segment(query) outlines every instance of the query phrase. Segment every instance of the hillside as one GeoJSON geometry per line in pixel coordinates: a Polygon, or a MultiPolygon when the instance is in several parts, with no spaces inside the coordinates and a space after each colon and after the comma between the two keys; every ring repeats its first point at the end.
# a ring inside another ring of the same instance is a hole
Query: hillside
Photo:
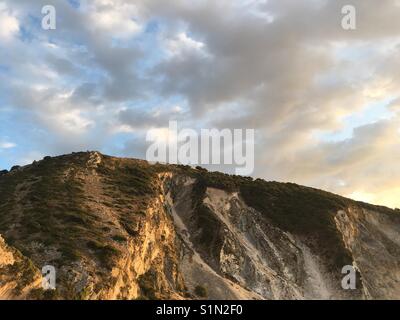
{"type": "Polygon", "coordinates": [[[0,298],[5,299],[292,299],[400,299],[400,211],[350,200],[331,193],[290,183],[267,182],[263,180],[224,174],[186,166],[153,164],[140,160],[106,156],[96,152],[83,152],[51,158],[47,157],[26,167],[15,167],[9,172],[0,172],[0,298]],[[54,265],[57,271],[57,290],[45,291],[41,288],[40,269],[46,265],[54,265]],[[357,270],[357,290],[343,290],[341,286],[342,268],[346,265],[354,265],[357,270]]]}

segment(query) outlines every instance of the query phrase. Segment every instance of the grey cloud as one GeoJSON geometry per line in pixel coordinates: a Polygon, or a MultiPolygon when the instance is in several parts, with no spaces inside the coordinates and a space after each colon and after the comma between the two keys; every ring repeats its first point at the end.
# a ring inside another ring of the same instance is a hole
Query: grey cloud
{"type": "MultiPolygon", "coordinates": [[[[325,188],[345,194],[361,188],[375,193],[379,185],[383,190],[393,188],[393,181],[400,179],[400,174],[395,164],[400,158],[394,151],[398,142],[398,121],[395,117],[356,128],[352,137],[342,141],[324,142],[315,137],[315,132],[332,133],[343,129],[346,116],[363,111],[366,105],[389,96],[400,97],[399,58],[400,9],[395,0],[355,0],[351,2],[357,8],[357,31],[344,31],[341,27],[341,6],[349,4],[346,0],[326,1],[269,0],[249,8],[230,0],[197,2],[148,0],[136,2],[140,22],[155,20],[162,24],[158,47],[152,49],[162,58],[152,62],[150,72],[141,67],[148,57],[147,49],[130,38],[116,44],[111,31],[100,34],[88,20],[85,12],[75,10],[64,1],[37,1],[20,0],[6,2],[20,11],[25,20],[31,11],[40,16],[38,8],[41,4],[56,4],[60,18],[59,30],[51,35],[60,50],[39,52],[47,38],[47,33],[31,30],[37,36],[30,44],[41,48],[25,50],[25,44],[13,44],[6,56],[16,78],[25,79],[25,84],[14,80],[1,86],[7,90],[13,106],[30,110],[38,127],[45,126],[57,134],[53,148],[61,151],[92,146],[101,148],[112,125],[126,125],[133,129],[143,131],[152,126],[165,126],[171,118],[187,123],[223,128],[256,128],[260,134],[257,146],[257,175],[270,179],[294,181],[325,188]],[[53,115],[72,110],[81,112],[96,124],[78,139],[66,139],[66,134],[49,125],[53,115]],[[167,57],[163,55],[163,41],[179,32],[186,32],[189,37],[204,44],[205,55],[188,50],[179,55],[167,57]],[[173,114],[165,103],[156,114],[132,106],[151,101],[155,96],[159,100],[179,97],[190,107],[190,113],[173,114]],[[33,66],[46,66],[61,78],[53,80],[51,74],[40,78],[33,66]],[[60,104],[56,98],[67,90],[74,93],[60,104]],[[29,85],[37,81],[47,90],[37,90],[29,85]],[[66,77],[72,77],[75,82],[64,88],[66,77]],[[263,13],[273,17],[272,22],[261,17],[263,13]],[[346,185],[337,184],[342,180],[348,180],[346,185]],[[96,140],[96,136],[104,136],[104,140],[96,140]]],[[[144,146],[140,138],[135,137],[121,152],[130,155],[144,155],[144,146]]],[[[396,111],[398,103],[394,100],[390,110],[396,111]]],[[[94,0],[86,2],[93,5],[100,3],[94,0]]],[[[115,7],[125,1],[115,0],[115,7]]]]}
{"type": "Polygon", "coordinates": [[[154,127],[167,127],[169,120],[184,120],[185,115],[183,113],[177,112],[173,110],[159,110],[147,111],[135,109],[129,109],[119,111],[118,118],[121,124],[127,125],[131,128],[136,130],[140,129],[144,129],[154,127]]]}

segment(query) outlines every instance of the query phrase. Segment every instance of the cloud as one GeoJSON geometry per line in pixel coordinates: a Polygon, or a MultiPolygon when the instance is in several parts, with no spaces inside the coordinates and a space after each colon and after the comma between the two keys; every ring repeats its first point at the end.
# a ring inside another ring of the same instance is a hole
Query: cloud
{"type": "Polygon", "coordinates": [[[357,11],[357,30],[346,31],[341,28],[341,9],[348,1],[310,1],[282,0],[256,1],[223,0],[219,1],[103,0],[81,1],[79,7],[60,0],[50,1],[57,8],[57,30],[46,32],[40,28],[40,7],[49,1],[6,0],[0,7],[0,47],[3,59],[0,64],[0,121],[6,120],[0,129],[0,135],[12,137],[20,149],[19,131],[29,132],[31,149],[43,155],[82,149],[99,149],[121,155],[144,157],[146,148],[144,137],[149,128],[165,128],[170,120],[178,120],[182,127],[203,128],[253,128],[257,130],[256,161],[256,176],[283,181],[292,181],[383,204],[400,206],[399,187],[399,120],[400,78],[399,73],[400,25],[398,0],[356,0],[352,2],[357,11]]]}
{"type": "Polygon", "coordinates": [[[19,29],[19,23],[18,19],[14,16],[12,14],[11,10],[9,10],[5,3],[0,3],[0,40],[5,42],[9,41],[18,33],[19,29]]]}
{"type": "Polygon", "coordinates": [[[171,56],[181,56],[193,52],[197,52],[204,55],[204,43],[195,40],[191,38],[184,32],[181,32],[174,37],[166,40],[165,46],[167,50],[167,54],[171,56]]]}
{"type": "Polygon", "coordinates": [[[126,3],[119,1],[98,1],[88,8],[90,23],[94,31],[109,34],[114,37],[125,39],[133,36],[141,31],[141,26],[134,19],[137,14],[137,9],[134,4],[126,3]]]}
{"type": "Polygon", "coordinates": [[[0,149],[10,149],[16,147],[16,144],[11,142],[0,142],[0,149]]]}

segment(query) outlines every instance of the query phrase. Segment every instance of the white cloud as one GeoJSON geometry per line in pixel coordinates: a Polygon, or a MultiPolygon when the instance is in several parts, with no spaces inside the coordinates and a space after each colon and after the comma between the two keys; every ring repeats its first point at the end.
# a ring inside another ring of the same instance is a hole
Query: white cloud
{"type": "Polygon", "coordinates": [[[9,142],[0,142],[0,149],[9,149],[13,148],[17,146],[15,143],[9,142]]]}
{"type": "Polygon", "coordinates": [[[172,38],[166,40],[165,43],[167,54],[171,56],[178,56],[183,55],[186,53],[198,53],[205,54],[205,45],[203,42],[197,41],[190,37],[184,32],[180,32],[172,38]]]}
{"type": "Polygon", "coordinates": [[[77,110],[70,110],[72,111],[67,111],[59,114],[52,118],[55,122],[56,125],[65,130],[75,134],[80,134],[90,129],[94,124],[94,122],[82,115],[81,111],[77,110]]]}
{"type": "Polygon", "coordinates": [[[10,40],[18,33],[19,29],[19,23],[17,18],[11,14],[11,12],[7,7],[5,3],[0,3],[0,40],[3,41],[8,41],[10,40]]]}
{"type": "Polygon", "coordinates": [[[89,18],[90,24],[94,31],[106,35],[104,34],[117,38],[125,39],[134,36],[142,30],[141,25],[136,20],[138,17],[138,12],[137,8],[134,4],[126,3],[119,1],[96,1],[93,7],[89,8],[89,18]]]}

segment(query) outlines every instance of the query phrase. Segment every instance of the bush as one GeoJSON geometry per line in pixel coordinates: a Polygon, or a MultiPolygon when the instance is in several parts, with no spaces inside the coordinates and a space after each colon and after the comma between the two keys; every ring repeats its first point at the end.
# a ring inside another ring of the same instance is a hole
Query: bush
{"type": "Polygon", "coordinates": [[[126,242],[127,240],[127,238],[123,236],[119,235],[116,235],[112,237],[112,239],[118,242],[126,242]]]}
{"type": "Polygon", "coordinates": [[[157,299],[155,287],[156,287],[156,273],[151,270],[150,270],[138,277],[138,283],[141,290],[141,300],[148,299],[153,300],[157,299]]]}
{"type": "Polygon", "coordinates": [[[198,285],[196,286],[194,291],[197,296],[205,298],[208,295],[207,290],[206,288],[200,285],[198,285]]]}

